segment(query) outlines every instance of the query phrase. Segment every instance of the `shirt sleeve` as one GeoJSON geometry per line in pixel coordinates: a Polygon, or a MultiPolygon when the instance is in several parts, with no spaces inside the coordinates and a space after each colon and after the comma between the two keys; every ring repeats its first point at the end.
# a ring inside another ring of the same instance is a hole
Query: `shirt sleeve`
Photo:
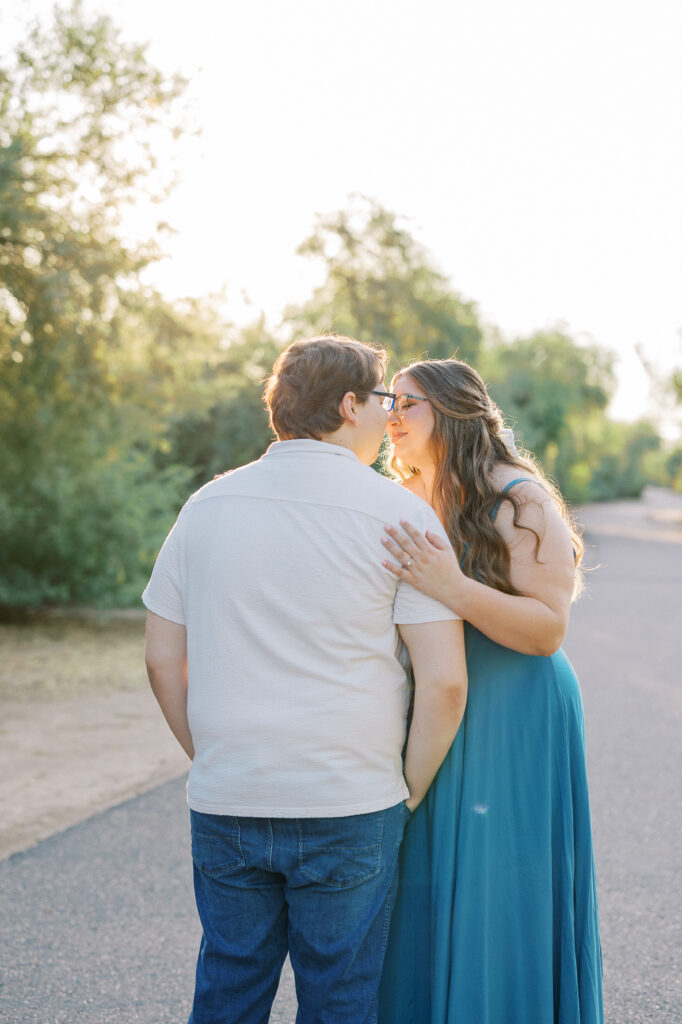
{"type": "MultiPolygon", "coordinates": [[[[461,617],[440,602],[427,596],[405,581],[400,581],[397,588],[393,612],[394,625],[403,625],[460,619],[461,617]]],[[[417,515],[415,525],[420,532],[424,533],[428,530],[450,543],[443,527],[436,515],[430,507],[426,506],[417,515]]]]}
{"type": "Polygon", "coordinates": [[[186,625],[186,619],[182,592],[180,566],[180,551],[181,517],[179,517],[167,537],[160,551],[149,581],[142,595],[142,600],[146,608],[153,613],[178,624],[186,625]]]}

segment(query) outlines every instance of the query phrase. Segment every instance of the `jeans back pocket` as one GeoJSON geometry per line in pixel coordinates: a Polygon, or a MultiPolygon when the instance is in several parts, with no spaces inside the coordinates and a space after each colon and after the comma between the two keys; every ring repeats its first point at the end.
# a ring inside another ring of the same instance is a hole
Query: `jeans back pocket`
{"type": "Polygon", "coordinates": [[[241,845],[239,821],[235,816],[206,814],[191,810],[191,828],[192,858],[198,869],[209,877],[218,877],[230,874],[245,866],[245,857],[241,845]]]}
{"type": "Polygon", "coordinates": [[[314,882],[330,888],[342,889],[365,883],[380,873],[381,865],[384,811],[341,818],[299,819],[299,869],[302,875],[314,882]]]}

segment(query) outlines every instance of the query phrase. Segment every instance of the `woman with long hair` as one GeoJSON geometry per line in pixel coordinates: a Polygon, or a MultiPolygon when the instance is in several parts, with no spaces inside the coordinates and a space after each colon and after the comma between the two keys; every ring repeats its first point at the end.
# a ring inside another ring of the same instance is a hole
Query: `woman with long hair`
{"type": "Polygon", "coordinates": [[[466,713],[455,740],[427,796],[412,814],[401,853],[400,885],[390,933],[379,1004],[380,1024],[603,1024],[601,951],[586,771],[582,701],[576,675],[560,647],[568,622],[571,600],[578,588],[583,545],[562,499],[535,462],[509,444],[500,413],[475,370],[457,359],[418,362],[398,372],[390,388],[396,396],[388,422],[393,468],[405,486],[431,504],[443,522],[451,545],[404,522],[387,528],[385,566],[400,578],[449,606],[465,620],[469,695],[466,713]]]}

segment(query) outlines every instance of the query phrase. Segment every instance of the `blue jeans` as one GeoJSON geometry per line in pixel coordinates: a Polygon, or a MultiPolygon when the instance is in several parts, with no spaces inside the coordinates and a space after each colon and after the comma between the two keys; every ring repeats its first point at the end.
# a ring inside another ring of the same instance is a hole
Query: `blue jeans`
{"type": "Polygon", "coordinates": [[[191,812],[195,893],[203,934],[197,965],[195,996],[189,1024],[267,1024],[287,951],[294,971],[298,1004],[297,1024],[371,1024],[376,1021],[376,998],[386,945],[397,872],[397,856],[408,812],[403,802],[384,811],[347,817],[300,819],[240,818],[191,812]]]}

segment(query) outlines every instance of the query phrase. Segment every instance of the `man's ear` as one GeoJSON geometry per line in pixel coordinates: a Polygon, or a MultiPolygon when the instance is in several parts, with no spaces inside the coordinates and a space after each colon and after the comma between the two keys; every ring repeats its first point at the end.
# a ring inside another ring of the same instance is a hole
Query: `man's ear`
{"type": "Polygon", "coordinates": [[[342,399],[339,408],[339,412],[345,421],[352,425],[358,425],[359,419],[356,410],[358,403],[357,396],[352,392],[347,392],[342,399]]]}

